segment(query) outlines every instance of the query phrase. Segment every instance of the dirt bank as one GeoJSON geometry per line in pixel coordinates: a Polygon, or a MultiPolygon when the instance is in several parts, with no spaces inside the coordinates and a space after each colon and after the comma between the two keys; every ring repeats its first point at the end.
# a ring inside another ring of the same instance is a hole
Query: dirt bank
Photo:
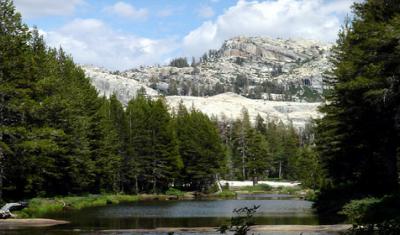
{"type": "MultiPolygon", "coordinates": [[[[335,225],[262,225],[254,226],[251,231],[256,232],[268,232],[266,231],[273,232],[273,231],[280,232],[340,232],[345,231],[351,228],[351,225],[341,224],[335,225]]],[[[97,231],[102,233],[131,232],[159,232],[163,233],[174,232],[192,232],[197,233],[206,232],[204,233],[212,232],[216,232],[218,228],[214,227],[201,227],[187,228],[183,228],[163,227],[165,228],[147,229],[136,229],[114,230],[105,230],[97,231]]]]}
{"type": "Polygon", "coordinates": [[[34,219],[12,219],[0,220],[0,230],[7,230],[23,228],[28,227],[45,227],[70,223],[67,221],[59,220],[45,219],[38,218],[34,219]]]}

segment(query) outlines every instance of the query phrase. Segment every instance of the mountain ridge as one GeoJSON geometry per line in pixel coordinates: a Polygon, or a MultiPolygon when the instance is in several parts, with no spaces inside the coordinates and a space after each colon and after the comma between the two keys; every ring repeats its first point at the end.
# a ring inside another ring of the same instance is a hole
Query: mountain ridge
{"type": "Polygon", "coordinates": [[[153,66],[141,67],[120,72],[112,72],[104,69],[91,66],[82,66],[86,74],[101,95],[110,96],[113,92],[121,102],[126,105],[128,101],[137,95],[139,89],[143,88],[149,97],[164,95],[168,103],[174,108],[181,100],[187,106],[191,106],[190,101],[201,111],[211,115],[217,115],[221,113],[218,109],[226,111],[225,115],[236,118],[243,105],[240,103],[245,103],[253,117],[257,115],[255,110],[259,110],[263,117],[272,116],[285,122],[294,121],[296,126],[304,126],[308,119],[318,117],[317,105],[321,100],[323,88],[323,74],[330,66],[328,58],[331,45],[309,40],[294,40],[274,39],[262,37],[235,37],[224,42],[219,50],[211,50],[197,61],[193,60],[191,67],[181,57],[182,66],[153,66]],[[291,115],[282,115],[282,112],[268,108],[263,109],[261,103],[269,107],[275,105],[270,102],[279,102],[275,104],[283,110],[287,110],[291,107],[298,107],[298,117],[291,115]],[[232,99],[237,102],[235,107],[228,110],[223,107],[227,105],[226,98],[232,99]],[[210,102],[218,103],[221,107],[211,108],[210,102]],[[225,102],[220,98],[225,96],[225,102]],[[310,103],[308,108],[304,103],[310,103]],[[269,116],[268,112],[275,114],[269,116]]]}

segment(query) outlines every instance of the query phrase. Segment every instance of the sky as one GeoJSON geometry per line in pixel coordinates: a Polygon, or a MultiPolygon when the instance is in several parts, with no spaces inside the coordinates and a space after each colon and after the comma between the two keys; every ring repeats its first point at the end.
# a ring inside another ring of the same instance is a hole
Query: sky
{"type": "Polygon", "coordinates": [[[237,36],[259,36],[275,38],[310,39],[325,42],[335,42],[340,27],[345,17],[351,14],[352,0],[266,0],[262,1],[242,0],[124,0],[120,1],[108,0],[14,0],[17,10],[22,14],[24,22],[31,27],[36,26],[50,47],[61,47],[71,55],[77,63],[99,66],[112,70],[124,70],[144,65],[167,64],[171,59],[181,56],[190,57],[198,57],[210,49],[218,49],[225,40],[237,36]]]}

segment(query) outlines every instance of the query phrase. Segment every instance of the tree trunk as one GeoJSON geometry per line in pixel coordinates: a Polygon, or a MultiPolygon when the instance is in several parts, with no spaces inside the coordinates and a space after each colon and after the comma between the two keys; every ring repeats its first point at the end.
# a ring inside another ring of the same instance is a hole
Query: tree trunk
{"type": "Polygon", "coordinates": [[[138,194],[139,193],[138,182],[138,178],[136,174],[135,177],[135,194],[138,194]]]}
{"type": "Polygon", "coordinates": [[[253,184],[254,187],[258,182],[257,177],[254,177],[252,178],[253,184]]]}
{"type": "Polygon", "coordinates": [[[243,180],[246,180],[246,176],[245,165],[245,156],[244,151],[243,149],[242,158],[242,168],[243,180]]]}
{"type": "Polygon", "coordinates": [[[215,181],[217,185],[218,189],[218,192],[222,192],[222,190],[223,192],[222,187],[220,183],[218,174],[216,174],[215,177],[215,181]]]}
{"type": "Polygon", "coordinates": [[[0,201],[2,201],[3,197],[3,191],[2,193],[3,185],[4,169],[4,156],[2,147],[0,145],[0,201]]]}
{"type": "Polygon", "coordinates": [[[156,194],[156,184],[157,182],[156,177],[154,177],[153,182],[153,193],[156,194]]]}
{"type": "Polygon", "coordinates": [[[253,185],[254,187],[257,183],[258,185],[258,176],[256,175],[256,171],[257,170],[253,169],[253,178],[252,176],[253,185]]]}

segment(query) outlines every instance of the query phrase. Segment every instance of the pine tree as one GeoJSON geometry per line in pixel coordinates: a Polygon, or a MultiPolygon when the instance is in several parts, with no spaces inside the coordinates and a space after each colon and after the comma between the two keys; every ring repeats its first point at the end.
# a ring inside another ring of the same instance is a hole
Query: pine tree
{"type": "Polygon", "coordinates": [[[249,144],[248,155],[246,161],[246,168],[248,171],[248,176],[253,180],[253,185],[257,184],[259,179],[267,175],[267,170],[270,169],[272,160],[269,151],[269,147],[267,142],[262,134],[257,132],[254,130],[249,133],[249,141],[248,146],[249,144]]]}
{"type": "Polygon", "coordinates": [[[140,95],[133,99],[129,102],[125,112],[126,112],[128,129],[127,138],[127,144],[126,148],[127,152],[127,156],[124,158],[123,175],[123,183],[124,191],[129,192],[139,193],[139,177],[142,172],[141,162],[139,160],[139,153],[136,148],[145,144],[140,137],[138,137],[141,133],[142,128],[144,128],[146,117],[146,112],[147,102],[144,96],[140,95]]]}
{"type": "Polygon", "coordinates": [[[193,190],[203,191],[209,188],[216,180],[216,175],[220,173],[225,163],[225,158],[223,146],[215,124],[205,115],[198,111],[194,110],[188,112],[182,103],[179,106],[175,123],[177,131],[177,135],[179,142],[179,151],[183,161],[184,166],[182,174],[182,180],[184,184],[190,185],[190,189],[193,190]]]}
{"type": "Polygon", "coordinates": [[[180,157],[176,138],[171,117],[168,111],[164,100],[160,99],[154,101],[141,96],[139,96],[130,102],[127,109],[128,121],[130,127],[129,146],[132,150],[130,164],[134,166],[134,177],[137,185],[142,184],[142,190],[156,192],[166,189],[173,181],[177,177],[176,173],[180,169],[182,165],[180,157]]]}
{"type": "Polygon", "coordinates": [[[233,163],[235,167],[241,171],[236,173],[243,180],[247,179],[248,173],[247,175],[246,162],[248,154],[249,142],[249,136],[251,133],[252,129],[247,109],[243,108],[242,111],[242,119],[236,121],[233,125],[233,163]]]}
{"type": "Polygon", "coordinates": [[[339,206],[354,197],[359,197],[363,195],[376,196],[391,193],[399,188],[398,167],[399,129],[398,121],[399,113],[399,72],[398,68],[399,54],[399,42],[398,38],[400,26],[399,14],[400,6],[397,1],[385,0],[369,0],[362,3],[353,4],[355,18],[346,23],[341,31],[331,59],[333,70],[327,74],[327,83],[330,88],[326,96],[327,102],[321,110],[325,115],[318,123],[318,130],[316,136],[318,149],[330,188],[325,187],[320,198],[320,205],[325,204],[334,197],[339,206]]]}
{"type": "Polygon", "coordinates": [[[98,129],[95,137],[96,141],[96,146],[93,146],[92,157],[96,166],[95,169],[96,179],[94,189],[98,192],[119,192],[120,170],[122,159],[120,150],[123,143],[119,137],[118,131],[115,127],[115,123],[113,119],[115,115],[112,105],[112,102],[103,97],[103,103],[97,114],[98,116],[98,121],[93,127],[98,129]]]}

